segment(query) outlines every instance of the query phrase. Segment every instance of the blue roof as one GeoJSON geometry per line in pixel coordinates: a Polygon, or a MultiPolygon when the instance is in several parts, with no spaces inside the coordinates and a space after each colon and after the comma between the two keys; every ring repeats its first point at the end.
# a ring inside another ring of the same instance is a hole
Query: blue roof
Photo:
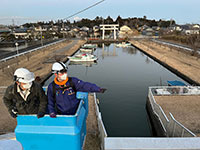
{"type": "Polygon", "coordinates": [[[171,86],[186,86],[186,84],[181,81],[174,80],[172,81],[167,81],[167,83],[171,86]]]}

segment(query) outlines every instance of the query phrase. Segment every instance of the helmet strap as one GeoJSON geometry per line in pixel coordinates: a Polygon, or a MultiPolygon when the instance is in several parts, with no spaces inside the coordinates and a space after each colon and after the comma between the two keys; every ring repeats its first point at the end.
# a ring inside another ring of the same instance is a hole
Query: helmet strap
{"type": "Polygon", "coordinates": [[[67,68],[60,62],[58,62],[63,68],[63,69],[67,68]]]}

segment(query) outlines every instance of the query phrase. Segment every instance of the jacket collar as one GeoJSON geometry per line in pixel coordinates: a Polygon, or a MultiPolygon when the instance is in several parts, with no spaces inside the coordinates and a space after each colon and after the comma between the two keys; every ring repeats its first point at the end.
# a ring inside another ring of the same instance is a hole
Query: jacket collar
{"type": "Polygon", "coordinates": [[[55,84],[60,85],[65,85],[67,83],[68,79],[68,76],[67,79],[61,82],[58,81],[56,77],[54,79],[55,84]]]}
{"type": "MultiPolygon", "coordinates": [[[[18,87],[17,83],[14,83],[14,94],[18,94],[18,90],[17,87],[18,87]]],[[[31,92],[29,93],[32,93],[34,89],[35,85],[35,82],[33,82],[33,83],[29,91],[31,92]]]]}

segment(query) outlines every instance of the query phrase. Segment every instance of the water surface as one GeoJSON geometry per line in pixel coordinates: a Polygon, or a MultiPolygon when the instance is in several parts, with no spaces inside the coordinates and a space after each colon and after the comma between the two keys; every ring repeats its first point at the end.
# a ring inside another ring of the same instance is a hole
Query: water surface
{"type": "Polygon", "coordinates": [[[166,80],[182,80],[174,74],[135,48],[134,47],[126,48],[116,48],[114,44],[106,46],[102,46],[96,49],[94,53],[98,58],[97,64],[69,65],[69,70],[68,72],[69,76],[73,76],[88,82],[96,83],[98,85],[107,89],[107,91],[103,94],[97,94],[97,96],[100,101],[100,109],[105,127],[109,137],[148,137],[152,136],[151,130],[146,110],[146,100],[148,93],[148,87],[158,85],[167,85],[166,80]]]}

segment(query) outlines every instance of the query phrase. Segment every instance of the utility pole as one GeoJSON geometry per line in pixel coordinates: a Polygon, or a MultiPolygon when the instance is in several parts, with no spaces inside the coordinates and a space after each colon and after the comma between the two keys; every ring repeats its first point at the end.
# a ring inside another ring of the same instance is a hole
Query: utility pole
{"type": "Polygon", "coordinates": [[[64,29],[64,20],[62,23],[63,34],[63,38],[65,38],[64,29]]]}
{"type": "Polygon", "coordinates": [[[16,42],[15,44],[17,53],[17,56],[19,54],[18,49],[18,45],[20,45],[16,42]]]}
{"type": "Polygon", "coordinates": [[[43,42],[42,37],[43,39],[42,34],[42,27],[40,31],[41,33],[41,44],[43,47],[43,42]]]}

